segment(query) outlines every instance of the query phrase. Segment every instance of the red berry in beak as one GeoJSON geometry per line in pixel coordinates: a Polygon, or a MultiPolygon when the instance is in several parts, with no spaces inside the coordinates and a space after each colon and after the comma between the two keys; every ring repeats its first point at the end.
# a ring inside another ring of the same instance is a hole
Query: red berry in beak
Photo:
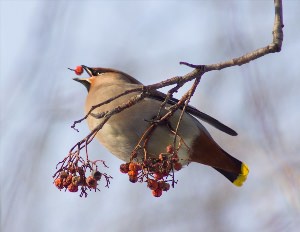
{"type": "Polygon", "coordinates": [[[82,66],[77,66],[74,71],[75,71],[76,75],[81,75],[83,73],[83,69],[82,66]]]}

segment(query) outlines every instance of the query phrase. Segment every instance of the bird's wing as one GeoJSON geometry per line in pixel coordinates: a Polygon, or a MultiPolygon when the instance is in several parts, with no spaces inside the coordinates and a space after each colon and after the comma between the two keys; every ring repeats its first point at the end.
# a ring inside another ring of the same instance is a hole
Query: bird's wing
{"type": "MultiPolygon", "coordinates": [[[[228,134],[232,136],[236,136],[237,134],[237,132],[225,125],[216,119],[200,111],[194,107],[190,105],[188,105],[186,109],[186,112],[192,115],[209,124],[222,131],[223,132],[228,134]]],[[[162,102],[165,100],[166,94],[162,93],[158,91],[152,91],[149,97],[150,98],[161,101],[162,102]]],[[[175,98],[170,98],[167,103],[171,105],[177,104],[179,100],[175,98]]],[[[182,106],[181,109],[183,108],[182,106]]]]}

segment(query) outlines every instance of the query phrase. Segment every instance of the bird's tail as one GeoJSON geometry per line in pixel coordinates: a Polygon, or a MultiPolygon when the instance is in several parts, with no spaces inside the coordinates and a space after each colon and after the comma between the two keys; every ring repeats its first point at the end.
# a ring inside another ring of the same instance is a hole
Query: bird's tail
{"type": "Polygon", "coordinates": [[[248,166],[244,163],[238,160],[230,155],[225,151],[222,148],[222,150],[226,155],[229,159],[230,159],[238,166],[240,171],[238,172],[232,172],[218,168],[213,167],[215,168],[214,169],[221,173],[223,175],[236,186],[241,187],[246,180],[249,172],[249,170],[248,166]]]}
{"type": "Polygon", "coordinates": [[[246,181],[249,170],[246,164],[240,161],[229,154],[220,147],[211,137],[208,133],[201,133],[193,143],[192,147],[192,151],[190,158],[192,162],[196,162],[210,166],[217,170],[236,186],[241,186],[246,181]]]}

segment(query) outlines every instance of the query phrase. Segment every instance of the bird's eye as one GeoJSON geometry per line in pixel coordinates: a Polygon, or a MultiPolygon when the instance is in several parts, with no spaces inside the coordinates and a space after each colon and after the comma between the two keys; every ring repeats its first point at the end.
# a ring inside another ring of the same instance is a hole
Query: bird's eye
{"type": "Polygon", "coordinates": [[[102,75],[103,73],[104,72],[97,71],[96,74],[98,76],[102,75]]]}

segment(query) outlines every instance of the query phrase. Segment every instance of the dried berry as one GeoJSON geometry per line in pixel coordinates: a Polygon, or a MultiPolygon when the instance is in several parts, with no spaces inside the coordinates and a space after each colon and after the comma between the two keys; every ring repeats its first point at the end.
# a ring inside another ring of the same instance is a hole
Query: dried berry
{"type": "Polygon", "coordinates": [[[83,185],[82,184],[82,180],[80,176],[73,176],[72,180],[72,184],[75,186],[83,185]]]}
{"type": "Polygon", "coordinates": [[[138,177],[135,175],[129,175],[129,181],[133,183],[136,183],[138,181],[138,177]]]}
{"type": "Polygon", "coordinates": [[[121,164],[120,167],[120,171],[123,173],[128,173],[129,169],[129,163],[124,163],[126,164],[121,164]]]}
{"type": "Polygon", "coordinates": [[[179,163],[174,163],[174,166],[173,166],[176,171],[177,171],[181,170],[182,166],[181,163],[177,162],[179,163]]]}
{"type": "Polygon", "coordinates": [[[94,171],[93,170],[92,175],[95,179],[97,181],[99,181],[101,178],[102,174],[98,171],[94,171]]]}
{"type": "Polygon", "coordinates": [[[95,189],[97,186],[97,181],[93,176],[89,176],[88,178],[87,176],[86,183],[89,188],[91,188],[95,189]]]}
{"type": "Polygon", "coordinates": [[[72,184],[71,183],[68,187],[68,190],[71,192],[77,192],[78,190],[78,186],[76,186],[72,184]]]}
{"type": "Polygon", "coordinates": [[[80,191],[80,197],[87,197],[87,190],[92,190],[94,188],[95,192],[100,189],[97,188],[99,180],[105,179],[106,183],[105,187],[109,187],[112,177],[107,174],[103,172],[98,171],[98,162],[102,163],[104,167],[108,167],[103,160],[94,160],[96,161],[89,160],[86,153],[86,158],[80,156],[79,153],[80,147],[78,150],[69,152],[67,156],[60,162],[56,165],[60,165],[60,166],[53,176],[54,180],[54,184],[55,184],[57,188],[61,189],[65,188],[67,190],[71,192],[75,192],[80,191]],[[87,174],[91,172],[91,175],[87,174]]]}
{"type": "Polygon", "coordinates": [[[60,178],[62,178],[63,179],[68,177],[68,173],[64,171],[60,172],[60,178]]]}
{"type": "Polygon", "coordinates": [[[63,185],[64,187],[68,187],[72,182],[72,175],[68,175],[67,178],[63,179],[63,185]]]}
{"type": "Polygon", "coordinates": [[[156,190],[152,190],[152,195],[155,197],[160,197],[162,194],[162,189],[158,188],[156,190]]]}
{"type": "Polygon", "coordinates": [[[136,163],[132,163],[132,161],[129,165],[129,170],[132,171],[137,171],[141,170],[141,165],[140,165],[136,163]]]}
{"type": "Polygon", "coordinates": [[[135,171],[132,170],[128,172],[128,175],[131,176],[137,176],[139,174],[137,173],[139,172],[135,171]]]}
{"type": "Polygon", "coordinates": [[[157,181],[152,179],[148,179],[147,187],[148,187],[152,190],[156,190],[158,187],[158,182],[157,181]]]}
{"type": "Polygon", "coordinates": [[[165,182],[161,182],[163,183],[161,187],[162,190],[164,191],[168,191],[170,188],[170,184],[165,182]]]}
{"type": "Polygon", "coordinates": [[[56,178],[58,179],[55,179],[54,183],[55,185],[58,189],[62,189],[64,187],[63,184],[63,180],[60,178],[56,178]]]}
{"type": "Polygon", "coordinates": [[[175,163],[179,161],[178,155],[176,154],[175,153],[172,157],[172,162],[175,163]]]}
{"type": "Polygon", "coordinates": [[[159,180],[163,178],[163,174],[158,172],[155,172],[157,173],[153,173],[155,174],[153,175],[156,180],[159,180]]]}

